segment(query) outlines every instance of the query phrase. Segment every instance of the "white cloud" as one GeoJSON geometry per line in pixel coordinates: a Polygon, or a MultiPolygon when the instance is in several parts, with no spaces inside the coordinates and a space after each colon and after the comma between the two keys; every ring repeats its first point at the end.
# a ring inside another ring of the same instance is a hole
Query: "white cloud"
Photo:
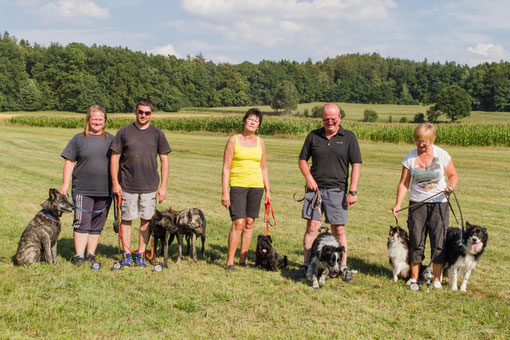
{"type": "Polygon", "coordinates": [[[468,47],[467,50],[472,53],[484,57],[482,61],[489,61],[498,62],[501,60],[508,59],[510,56],[510,52],[506,51],[501,45],[495,45],[491,43],[486,44],[480,43],[473,47],[468,47]]]}
{"type": "Polygon", "coordinates": [[[88,0],[56,0],[45,4],[39,8],[32,8],[30,11],[34,14],[39,15],[41,19],[44,23],[50,23],[61,22],[70,23],[78,25],[87,25],[92,23],[94,19],[106,19],[110,17],[110,14],[108,8],[101,7],[97,5],[92,1],[88,0]]]}
{"type": "Polygon", "coordinates": [[[177,58],[181,58],[182,57],[178,54],[173,46],[173,45],[170,44],[162,46],[156,47],[155,47],[149,51],[148,52],[148,53],[157,55],[161,55],[166,56],[173,55],[177,57],[177,58]]]}

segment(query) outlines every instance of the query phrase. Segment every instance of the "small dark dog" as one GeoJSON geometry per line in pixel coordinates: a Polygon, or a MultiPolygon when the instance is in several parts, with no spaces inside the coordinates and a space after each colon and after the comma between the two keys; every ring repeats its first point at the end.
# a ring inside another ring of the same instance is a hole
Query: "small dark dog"
{"type": "Polygon", "coordinates": [[[258,235],[257,241],[256,254],[256,267],[267,270],[272,271],[277,271],[286,267],[287,265],[287,256],[281,257],[273,247],[272,244],[272,240],[270,236],[258,235]]]}
{"type": "MultiPolygon", "coordinates": [[[[319,233],[319,235],[314,241],[312,248],[311,261],[307,271],[307,275],[308,279],[312,280],[312,285],[314,289],[319,289],[319,283],[324,284],[327,278],[335,278],[342,274],[340,264],[345,250],[344,246],[340,246],[336,238],[329,232],[319,233]]],[[[352,276],[344,278],[344,281],[350,281],[352,276]]],[[[345,269],[346,275],[351,275],[349,271],[345,269]]]]}
{"type": "Polygon", "coordinates": [[[28,225],[24,231],[19,242],[15,258],[17,265],[28,265],[41,261],[41,257],[43,252],[47,263],[57,264],[57,242],[61,229],[61,223],[59,219],[64,212],[71,212],[73,207],[66,197],[55,189],[49,189],[49,198],[41,204],[43,209],[39,211],[28,225]]]}
{"type": "Polygon", "coordinates": [[[463,235],[461,229],[457,228],[448,228],[446,239],[446,262],[443,274],[448,274],[450,287],[454,291],[458,290],[457,283],[458,273],[464,276],[460,288],[461,291],[466,291],[468,280],[480,257],[483,253],[487,245],[488,239],[488,234],[486,229],[477,225],[472,225],[466,222],[466,228],[463,235]]]}
{"type": "Polygon", "coordinates": [[[392,266],[393,279],[396,283],[399,278],[408,279],[410,274],[409,255],[409,238],[407,232],[403,229],[399,227],[394,227],[390,226],[389,237],[388,236],[387,246],[389,258],[389,261],[392,266]]]}

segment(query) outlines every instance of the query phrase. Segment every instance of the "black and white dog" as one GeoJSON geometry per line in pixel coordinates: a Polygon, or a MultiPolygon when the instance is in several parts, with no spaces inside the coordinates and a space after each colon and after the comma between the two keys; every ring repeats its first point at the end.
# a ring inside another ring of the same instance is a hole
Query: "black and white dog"
{"type": "Polygon", "coordinates": [[[446,262],[443,274],[448,273],[450,287],[454,291],[458,290],[457,281],[459,272],[464,278],[463,279],[459,289],[466,292],[467,283],[473,269],[475,268],[480,257],[483,253],[487,245],[488,239],[488,234],[486,229],[477,225],[472,225],[466,222],[466,228],[463,235],[461,229],[457,228],[448,228],[446,239],[446,262]]]}
{"type": "Polygon", "coordinates": [[[341,273],[341,269],[340,265],[345,248],[339,244],[336,238],[330,232],[323,232],[318,235],[312,246],[311,262],[307,270],[307,275],[308,279],[312,280],[312,285],[314,289],[319,289],[319,283],[324,284],[327,278],[337,278],[341,273]]]}
{"type": "Polygon", "coordinates": [[[21,236],[15,258],[17,265],[29,265],[40,261],[43,254],[47,263],[57,264],[57,242],[61,229],[61,225],[60,218],[64,212],[71,212],[73,207],[65,196],[55,189],[50,189],[48,199],[40,205],[44,208],[39,211],[28,225],[21,236]]]}
{"type": "Polygon", "coordinates": [[[257,241],[256,254],[256,266],[261,269],[272,271],[277,271],[286,267],[288,261],[287,256],[281,257],[277,252],[272,245],[272,241],[271,236],[267,235],[258,235],[257,241]]]}
{"type": "Polygon", "coordinates": [[[407,232],[403,229],[399,227],[394,227],[390,226],[389,237],[388,236],[387,246],[389,258],[389,261],[392,266],[393,279],[396,283],[399,278],[408,279],[410,274],[409,255],[409,238],[407,232]]]}

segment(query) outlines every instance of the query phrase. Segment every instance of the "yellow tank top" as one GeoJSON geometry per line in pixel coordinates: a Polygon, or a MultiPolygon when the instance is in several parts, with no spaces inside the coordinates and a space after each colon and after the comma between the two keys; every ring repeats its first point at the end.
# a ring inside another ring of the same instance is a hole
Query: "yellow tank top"
{"type": "Polygon", "coordinates": [[[263,183],[262,172],[260,165],[262,154],[262,148],[260,145],[259,137],[257,137],[257,144],[253,147],[244,147],[240,145],[236,134],[235,137],[236,143],[235,145],[233,158],[231,168],[229,185],[232,187],[236,186],[240,187],[255,188],[262,188],[264,187],[263,183]]]}

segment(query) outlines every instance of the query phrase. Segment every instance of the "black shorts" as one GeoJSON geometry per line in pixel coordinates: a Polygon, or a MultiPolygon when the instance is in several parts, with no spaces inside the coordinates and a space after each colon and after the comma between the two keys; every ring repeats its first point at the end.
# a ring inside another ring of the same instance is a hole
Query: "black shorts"
{"type": "Polygon", "coordinates": [[[445,250],[446,232],[449,222],[449,207],[447,202],[437,203],[427,203],[419,205],[415,202],[410,202],[410,206],[407,224],[408,224],[410,243],[410,262],[415,263],[421,263],[424,257],[427,234],[430,236],[431,256],[432,262],[438,264],[443,264],[445,261],[445,250]],[[416,204],[416,208],[411,207],[416,204]]]}
{"type": "Polygon", "coordinates": [[[111,197],[96,197],[80,195],[72,195],[75,206],[77,207],[74,212],[74,219],[73,226],[75,232],[85,234],[99,235],[102,231],[107,218],[111,201],[111,197]]]}
{"type": "Polygon", "coordinates": [[[254,219],[259,217],[260,206],[262,197],[264,192],[264,188],[256,188],[234,187],[230,187],[230,202],[231,204],[229,208],[231,219],[233,221],[244,218],[249,217],[254,219]]]}

